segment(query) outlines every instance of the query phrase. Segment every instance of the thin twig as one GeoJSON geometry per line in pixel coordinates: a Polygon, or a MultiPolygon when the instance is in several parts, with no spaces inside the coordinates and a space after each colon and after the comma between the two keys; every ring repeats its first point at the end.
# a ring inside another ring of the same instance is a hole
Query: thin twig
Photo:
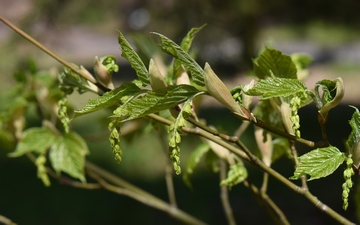
{"type": "Polygon", "coordinates": [[[9,219],[4,216],[0,215],[0,223],[2,223],[6,225],[17,225],[17,224],[13,222],[9,219]]]}
{"type": "MultiPolygon", "coordinates": [[[[290,145],[291,151],[292,154],[294,159],[295,165],[297,167],[299,163],[298,154],[295,146],[295,142],[294,141],[290,141],[290,145]]],[[[307,183],[307,179],[306,175],[302,175],[300,178],[302,183],[302,188],[304,189],[308,189],[307,183]]]]}
{"type": "MultiPolygon", "coordinates": [[[[244,144],[235,137],[231,137],[227,135],[219,133],[219,132],[208,127],[200,123],[201,128],[193,128],[183,127],[183,132],[194,134],[208,139],[226,148],[239,156],[244,159],[251,162],[256,165],[262,170],[272,176],[276,179],[295,192],[304,196],[313,203],[324,212],[336,220],[348,225],[353,225],[353,223],[342,216],[335,211],[328,207],[320,201],[306,189],[299,187],[277,172],[270,167],[266,166],[263,162],[250,152],[244,144]],[[241,150],[226,142],[220,139],[215,137],[214,135],[223,138],[228,141],[235,142],[241,149],[241,150]]],[[[146,116],[148,117],[157,120],[157,121],[170,126],[172,122],[164,118],[154,114],[150,114],[146,116]]]]}
{"type": "MultiPolygon", "coordinates": [[[[165,212],[182,222],[186,224],[197,224],[202,225],[206,223],[195,218],[181,210],[173,207],[169,204],[145,191],[129,183],[115,175],[87,161],[85,167],[86,169],[91,175],[101,179],[103,187],[110,191],[112,191],[119,194],[123,194],[127,196],[132,197],[137,200],[145,204],[165,212]]],[[[100,180],[97,181],[100,183],[100,180]]]]}
{"type": "Polygon", "coordinates": [[[78,74],[95,85],[104,92],[109,91],[109,89],[105,87],[95,80],[95,78],[80,70],[57,55],[52,51],[47,48],[33,38],[6,19],[0,16],[0,21],[1,21],[16,32],[27,40],[32,43],[47,54],[59,62],[63,65],[69,68],[74,72],[78,74]]]}
{"type": "MultiPolygon", "coordinates": [[[[229,225],[236,225],[236,221],[234,217],[232,209],[229,201],[228,188],[226,185],[221,185],[221,189],[220,190],[221,192],[220,197],[224,210],[227,220],[229,225]]],[[[226,164],[224,160],[220,160],[220,181],[225,180],[226,178],[226,174],[227,168],[226,164]]]]}
{"type": "Polygon", "coordinates": [[[252,193],[256,196],[259,201],[260,205],[262,205],[268,213],[270,217],[272,217],[274,221],[278,224],[284,225],[288,225],[290,224],[287,219],[285,215],[282,211],[272,200],[266,193],[259,191],[259,189],[254,185],[247,180],[244,180],[244,185],[250,189],[252,193]]]}

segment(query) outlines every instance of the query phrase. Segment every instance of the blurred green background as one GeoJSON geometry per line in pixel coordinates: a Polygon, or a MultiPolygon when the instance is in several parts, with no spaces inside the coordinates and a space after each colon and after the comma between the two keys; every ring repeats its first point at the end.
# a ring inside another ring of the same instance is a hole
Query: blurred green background
{"type": "MultiPolygon", "coordinates": [[[[353,112],[346,104],[358,105],[360,93],[359,85],[360,57],[360,2],[353,0],[339,2],[333,1],[286,1],[282,0],[258,1],[234,0],[230,1],[170,0],[110,0],[106,1],[82,0],[1,0],[0,5],[0,15],[5,17],[68,61],[91,68],[95,56],[117,55],[120,71],[115,77],[118,82],[132,79],[135,75],[125,60],[120,57],[121,53],[117,41],[117,29],[130,39],[140,34],[152,39],[151,31],[160,32],[179,43],[190,28],[208,24],[195,38],[193,47],[200,65],[209,62],[218,75],[231,87],[249,80],[246,74],[252,69],[251,60],[265,44],[275,47],[288,54],[302,51],[309,54],[315,59],[310,68],[311,74],[306,82],[309,88],[320,79],[331,79],[341,76],[346,86],[344,104],[331,112],[328,126],[331,143],[344,151],[343,144],[350,132],[348,122],[353,112]]],[[[7,158],[8,149],[0,149],[0,214],[10,218],[20,224],[178,224],[165,214],[128,198],[99,190],[90,191],[69,187],[52,180],[52,186],[46,189],[36,177],[36,169],[27,158],[7,158]]],[[[165,200],[167,195],[164,177],[165,155],[153,133],[147,132],[134,134],[131,139],[122,140],[124,155],[122,164],[118,165],[113,158],[107,139],[108,132],[103,118],[110,113],[104,111],[74,120],[72,128],[80,133],[88,140],[91,153],[89,159],[165,200]]],[[[176,193],[179,207],[194,216],[210,224],[222,224],[226,222],[219,198],[219,176],[207,170],[202,163],[192,178],[194,190],[187,188],[179,175],[174,178],[176,193]]],[[[61,69],[61,65],[9,29],[4,24],[0,24],[0,88],[5,91],[13,82],[11,76],[13,72],[26,66],[29,57],[33,58],[41,69],[56,68],[61,69]]],[[[300,196],[296,195],[276,181],[270,179],[269,194],[285,213],[292,224],[337,224],[300,196]]],[[[351,220],[356,222],[356,209],[353,201],[355,192],[360,193],[359,185],[350,193],[350,207],[345,213],[341,208],[342,204],[341,195],[342,173],[341,169],[329,177],[308,184],[319,199],[351,220]]],[[[240,185],[233,188],[230,193],[231,201],[238,224],[269,224],[269,218],[244,186],[240,185]]],[[[201,112],[201,117],[206,118],[209,124],[220,126],[231,134],[240,123],[224,109],[206,106],[201,112]]],[[[300,111],[302,136],[318,141],[320,132],[316,119],[316,107],[310,106],[300,111]]],[[[182,160],[184,163],[195,145],[200,142],[196,137],[186,136],[182,148],[182,160]]],[[[287,178],[293,174],[293,165],[287,161],[283,160],[273,164],[287,178]]],[[[254,166],[249,166],[251,180],[256,184],[261,184],[262,174],[254,166]]],[[[84,105],[90,96],[74,95],[71,100],[77,108],[84,105]]],[[[309,150],[298,146],[301,154],[309,150]]],[[[251,138],[245,137],[244,141],[251,145],[251,138]]]]}

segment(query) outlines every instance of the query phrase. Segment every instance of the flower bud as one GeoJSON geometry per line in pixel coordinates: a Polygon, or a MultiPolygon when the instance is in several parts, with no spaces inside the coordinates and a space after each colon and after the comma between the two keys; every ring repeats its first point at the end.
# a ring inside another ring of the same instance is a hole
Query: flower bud
{"type": "Polygon", "coordinates": [[[236,115],[240,117],[241,119],[245,119],[249,120],[250,116],[245,113],[244,112],[240,106],[233,98],[230,92],[223,82],[221,81],[213,71],[208,63],[205,64],[204,72],[204,76],[205,86],[209,94],[229,109],[236,115]]]}
{"type": "Polygon", "coordinates": [[[150,84],[153,90],[155,91],[163,89],[167,87],[167,85],[164,79],[164,78],[159,70],[155,64],[154,60],[152,59],[150,59],[149,68],[149,76],[150,84]]]}
{"type": "Polygon", "coordinates": [[[114,89],[114,86],[112,82],[112,76],[110,72],[108,70],[99,60],[97,56],[96,55],[94,62],[94,71],[96,78],[100,83],[104,85],[108,88],[110,89],[114,89]]]}

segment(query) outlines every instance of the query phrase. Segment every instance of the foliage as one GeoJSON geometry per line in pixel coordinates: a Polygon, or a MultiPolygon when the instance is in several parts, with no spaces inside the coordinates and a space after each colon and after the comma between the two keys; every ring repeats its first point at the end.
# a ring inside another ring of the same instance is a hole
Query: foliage
{"type": "MultiPolygon", "coordinates": [[[[242,84],[230,91],[207,63],[202,68],[188,52],[194,37],[203,27],[191,29],[179,46],[165,35],[153,33],[160,41],[159,48],[174,58],[167,70],[168,74],[162,74],[157,66],[164,63],[151,59],[147,70],[145,64],[120,31],[118,39],[123,56],[137,73],[137,80],[114,87],[111,73],[118,70],[114,56],[95,57],[94,77],[85,68],[65,62],[63,72],[56,76],[35,70],[32,63],[29,70],[14,74],[18,84],[7,94],[12,99],[3,107],[0,119],[2,132],[16,145],[15,150],[8,155],[15,158],[26,154],[37,167],[37,175],[46,186],[50,185],[49,174],[60,180],[63,172],[86,185],[88,175],[104,188],[117,193],[124,194],[120,189],[106,183],[103,179],[115,179],[90,164],[85,158],[89,151],[85,140],[78,134],[71,130],[71,120],[84,115],[108,108],[116,109],[108,113],[110,145],[117,161],[126,160],[126,149],[121,149],[122,129],[124,124],[143,118],[157,124],[158,128],[167,127],[167,133],[162,129],[157,129],[161,137],[168,137],[167,143],[169,163],[173,165],[176,174],[181,174],[180,151],[183,134],[193,134],[201,137],[201,143],[188,157],[184,178],[185,183],[191,187],[190,177],[203,158],[212,171],[217,172],[221,170],[219,162],[225,162],[228,167],[227,177],[220,181],[220,185],[231,187],[241,184],[247,187],[263,201],[283,224],[288,224],[287,219],[267,195],[266,188],[269,176],[280,181],[284,185],[302,195],[317,207],[324,205],[308,189],[306,182],[331,175],[342,163],[346,162],[342,197],[344,201],[343,209],[348,207],[348,195],[352,184],[351,177],[354,173],[352,167],[359,168],[359,112],[356,108],[350,123],[352,131],[346,142],[351,152],[348,157],[335,146],[331,146],[327,137],[325,127],[330,110],[338,105],[344,94],[344,86],[341,78],[318,81],[313,88],[308,88],[303,81],[310,59],[305,55],[286,55],[278,50],[267,48],[253,61],[254,73],[258,78],[247,84],[242,84]],[[211,97],[227,108],[239,119],[243,121],[240,129],[246,129],[249,125],[254,126],[256,143],[260,150],[261,160],[241,141],[242,131],[231,136],[205,124],[197,115],[203,96],[211,97]],[[318,120],[322,130],[322,141],[315,142],[301,138],[298,110],[313,102],[318,108],[318,120]],[[273,169],[270,165],[283,156],[295,164],[294,175],[289,179],[302,179],[302,186],[298,186],[273,169]],[[97,98],[88,100],[85,106],[72,111],[65,98],[75,90],[80,93],[93,92],[99,94],[97,98]],[[253,174],[248,170],[249,162],[264,172],[264,179],[261,191],[251,182],[253,174]],[[37,116],[42,122],[42,126],[26,127],[25,123],[28,119],[27,110],[31,110],[34,105],[38,109],[37,116]],[[304,144],[313,149],[298,158],[295,142],[304,144]],[[251,104],[254,97],[260,97],[258,102],[251,104]]],[[[137,200],[146,198],[150,205],[165,211],[177,206],[172,199],[171,206],[130,185],[122,183],[127,195],[137,200]]],[[[183,212],[172,214],[175,218],[187,223],[204,224],[183,212]]],[[[346,224],[352,223],[333,210],[323,210],[331,217],[346,224]]],[[[223,202],[227,217],[231,217],[231,207],[227,207],[229,200],[225,198],[223,202]]],[[[173,193],[171,185],[168,185],[169,193],[173,193]]]]}

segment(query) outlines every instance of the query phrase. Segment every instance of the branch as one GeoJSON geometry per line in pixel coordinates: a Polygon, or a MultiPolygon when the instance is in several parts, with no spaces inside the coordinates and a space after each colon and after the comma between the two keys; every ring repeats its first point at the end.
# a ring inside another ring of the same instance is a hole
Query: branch
{"type": "Polygon", "coordinates": [[[279,224],[288,225],[290,224],[287,219],[283,212],[281,210],[272,200],[267,194],[259,190],[257,187],[246,180],[245,179],[244,184],[245,186],[251,190],[251,191],[259,201],[259,205],[260,204],[262,205],[261,203],[265,202],[265,206],[264,204],[263,206],[270,216],[271,217],[273,218],[275,222],[279,224]],[[261,200],[263,201],[260,202],[260,199],[261,200]]]}
{"type": "Polygon", "coordinates": [[[17,224],[13,222],[9,219],[4,216],[0,215],[0,223],[2,223],[6,225],[17,225],[17,224]]]}
{"type": "Polygon", "coordinates": [[[143,190],[129,183],[115,175],[87,161],[85,167],[89,174],[95,179],[106,189],[115,193],[125,195],[135,199],[147,205],[155,208],[165,212],[186,224],[197,224],[201,225],[206,224],[177,208],[172,207],[171,205],[158,198],[143,190]]]}
{"type": "MultiPolygon", "coordinates": [[[[298,186],[293,183],[286,178],[270,167],[266,166],[259,158],[252,154],[242,142],[236,137],[231,137],[225,134],[220,133],[200,123],[197,123],[201,126],[201,130],[199,127],[192,128],[186,127],[181,128],[184,132],[194,134],[208,139],[226,148],[239,156],[244,159],[251,162],[257,166],[262,170],[272,176],[276,179],[295,192],[304,196],[313,203],[317,207],[330,216],[343,224],[352,225],[354,224],[324,204],[320,201],[306,189],[298,186]],[[232,145],[225,141],[235,142],[241,149],[241,150],[232,145]],[[216,138],[215,136],[225,139],[226,141],[216,138]]],[[[150,114],[146,117],[157,120],[157,121],[170,126],[172,122],[164,118],[154,114],[150,114]]]]}
{"type": "Polygon", "coordinates": [[[64,66],[68,67],[69,68],[73,71],[81,76],[95,85],[104,92],[109,91],[109,89],[105,87],[96,81],[94,77],[90,76],[84,72],[78,69],[70,63],[66,61],[47,48],[30,36],[6,19],[0,16],[0,21],[1,21],[16,32],[17,33],[36,46],[50,56],[59,62],[64,66]]]}
{"type": "MultiPolygon", "coordinates": [[[[225,213],[227,220],[229,225],[236,225],[236,223],[231,206],[229,200],[228,191],[228,187],[225,185],[221,185],[221,195],[220,193],[221,200],[225,213]]],[[[225,180],[226,178],[226,164],[224,160],[220,160],[220,181],[225,180]]]]}

